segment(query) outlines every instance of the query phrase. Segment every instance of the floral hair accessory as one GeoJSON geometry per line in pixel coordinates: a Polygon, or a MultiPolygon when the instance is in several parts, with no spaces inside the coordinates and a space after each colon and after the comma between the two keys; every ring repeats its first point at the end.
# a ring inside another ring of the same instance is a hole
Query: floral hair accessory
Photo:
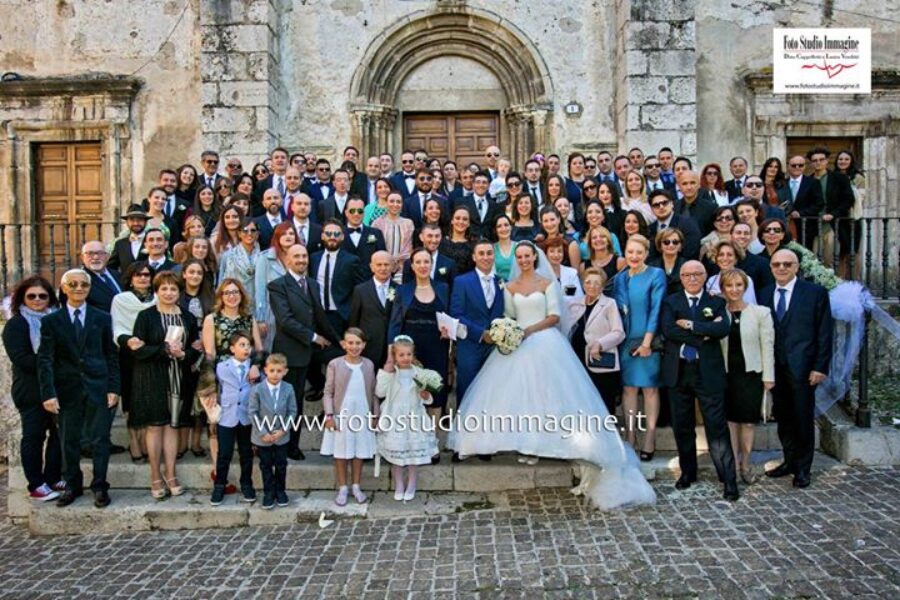
{"type": "Polygon", "coordinates": [[[410,336],[403,334],[396,336],[393,341],[394,343],[401,342],[405,342],[410,344],[414,344],[414,341],[410,336]]]}

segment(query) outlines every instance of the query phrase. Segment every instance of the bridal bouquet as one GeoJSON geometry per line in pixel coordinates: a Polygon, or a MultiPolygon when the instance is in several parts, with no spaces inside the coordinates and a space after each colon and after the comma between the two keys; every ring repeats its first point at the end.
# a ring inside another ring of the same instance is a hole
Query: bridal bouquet
{"type": "Polygon", "coordinates": [[[525,336],[525,332],[514,319],[506,318],[492,320],[489,332],[489,334],[500,353],[506,355],[510,354],[520,346],[525,336]]]}
{"type": "Polygon", "coordinates": [[[441,391],[443,387],[443,381],[441,375],[437,372],[433,370],[421,368],[416,368],[413,379],[417,387],[432,394],[435,394],[441,391]]]}

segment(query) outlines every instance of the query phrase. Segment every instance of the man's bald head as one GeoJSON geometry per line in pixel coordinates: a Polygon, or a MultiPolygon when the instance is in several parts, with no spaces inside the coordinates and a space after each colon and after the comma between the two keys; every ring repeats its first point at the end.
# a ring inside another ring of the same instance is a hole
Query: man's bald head
{"type": "Polygon", "coordinates": [[[370,257],[370,268],[375,278],[383,283],[389,279],[392,269],[392,255],[386,251],[377,251],[370,257]]]}

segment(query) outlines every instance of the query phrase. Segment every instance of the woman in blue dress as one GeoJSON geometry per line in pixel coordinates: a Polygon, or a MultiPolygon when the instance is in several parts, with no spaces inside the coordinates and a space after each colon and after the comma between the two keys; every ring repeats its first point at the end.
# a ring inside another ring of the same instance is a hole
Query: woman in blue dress
{"type": "Polygon", "coordinates": [[[656,426],[659,413],[659,383],[661,364],[661,353],[652,351],[651,344],[657,331],[660,311],[666,288],[666,275],[660,268],[646,266],[646,261],[649,251],[649,239],[639,234],[635,234],[629,237],[625,247],[626,268],[614,278],[614,296],[621,312],[626,333],[626,338],[621,347],[620,357],[623,385],[623,414],[626,430],[626,439],[633,447],[636,442],[635,427],[637,423],[630,415],[636,415],[638,410],[638,391],[643,393],[646,428],[640,455],[642,462],[651,460],[655,451],[656,426]]]}
{"type": "MultiPolygon", "coordinates": [[[[448,392],[447,380],[449,367],[449,332],[439,329],[437,321],[437,312],[449,312],[449,287],[445,283],[431,280],[432,260],[430,252],[424,248],[419,248],[413,251],[410,260],[415,279],[399,286],[393,306],[388,331],[388,339],[390,343],[400,334],[409,335],[414,341],[416,349],[416,356],[424,368],[434,370],[440,374],[445,384],[441,391],[432,395],[434,401],[426,409],[434,420],[439,419],[447,402],[448,392]]],[[[432,458],[432,464],[438,463],[440,459],[439,453],[432,458]]],[[[389,347],[388,357],[393,356],[389,347]]]]}

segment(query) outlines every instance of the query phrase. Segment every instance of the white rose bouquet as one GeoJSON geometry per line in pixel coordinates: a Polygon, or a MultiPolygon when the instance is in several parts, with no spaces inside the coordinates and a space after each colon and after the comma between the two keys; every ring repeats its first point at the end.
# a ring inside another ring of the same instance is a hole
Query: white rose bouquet
{"type": "Polygon", "coordinates": [[[492,321],[489,331],[490,336],[499,351],[505,355],[509,355],[520,346],[525,337],[524,329],[513,319],[507,318],[500,318],[492,321]]]}
{"type": "Polygon", "coordinates": [[[416,367],[413,378],[417,387],[432,394],[436,394],[442,390],[444,384],[441,376],[437,371],[416,367]]]}

